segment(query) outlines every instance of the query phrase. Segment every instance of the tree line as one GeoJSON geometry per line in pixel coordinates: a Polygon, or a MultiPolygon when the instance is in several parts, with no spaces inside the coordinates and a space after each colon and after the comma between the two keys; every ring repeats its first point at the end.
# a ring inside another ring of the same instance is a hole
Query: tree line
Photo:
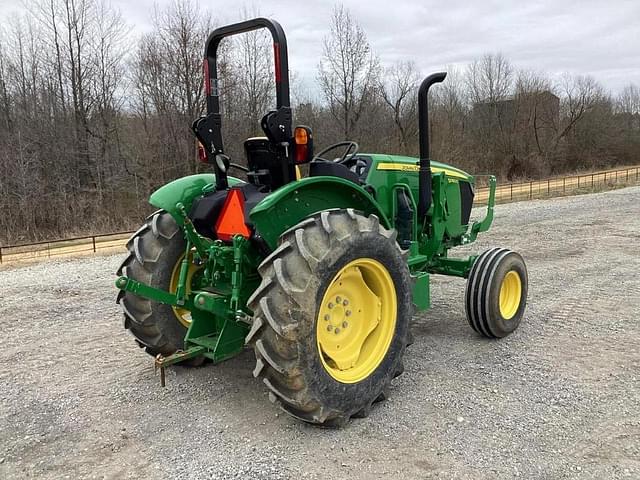
{"type": "MultiPolygon", "coordinates": [[[[196,142],[189,128],[192,121],[203,112],[202,49],[207,35],[218,24],[208,12],[202,12],[193,0],[178,0],[152,12],[152,31],[137,37],[118,10],[104,0],[31,0],[26,16],[13,15],[0,28],[0,243],[11,243],[134,228],[152,208],[145,201],[153,190],[179,176],[210,170],[198,162],[196,142]]],[[[431,107],[432,157],[475,173],[496,173],[502,182],[638,162],[640,151],[640,89],[632,83],[614,96],[590,76],[566,75],[556,80],[543,73],[518,69],[501,54],[487,54],[471,62],[466,68],[450,69],[446,82],[433,89],[431,107]]],[[[317,71],[317,89],[305,92],[294,71],[291,78],[295,122],[312,126],[317,147],[347,139],[358,141],[362,151],[418,155],[417,91],[422,75],[414,62],[404,61],[384,67],[356,18],[342,5],[334,6],[317,71]]],[[[263,31],[255,31],[223,41],[218,65],[225,145],[234,162],[244,163],[243,139],[260,134],[259,120],[274,103],[272,51],[270,37],[263,31]]],[[[243,17],[257,16],[258,12],[244,9],[243,17]]]]}

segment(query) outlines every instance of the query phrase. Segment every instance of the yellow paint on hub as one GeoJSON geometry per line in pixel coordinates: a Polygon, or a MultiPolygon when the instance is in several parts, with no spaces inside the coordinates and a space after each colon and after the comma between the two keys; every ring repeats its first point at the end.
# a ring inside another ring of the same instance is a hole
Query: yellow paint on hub
{"type": "Polygon", "coordinates": [[[512,270],[505,275],[500,288],[499,301],[499,307],[501,316],[506,320],[509,320],[514,317],[520,305],[522,293],[522,283],[519,275],[516,271],[512,270]]]}
{"type": "Polygon", "coordinates": [[[342,268],[328,285],[318,311],[316,330],[318,351],[324,368],[335,379],[343,383],[357,383],[371,375],[384,359],[394,337],[397,314],[397,298],[394,283],[387,269],[379,261],[368,258],[360,258],[349,263],[342,268]]]}

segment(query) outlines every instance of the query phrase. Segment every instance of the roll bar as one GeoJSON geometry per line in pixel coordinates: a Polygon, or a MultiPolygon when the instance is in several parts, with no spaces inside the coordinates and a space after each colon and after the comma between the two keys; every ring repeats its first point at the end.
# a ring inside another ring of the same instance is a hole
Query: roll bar
{"type": "Polygon", "coordinates": [[[419,150],[420,155],[419,164],[419,189],[418,212],[419,218],[422,219],[429,209],[431,202],[431,181],[430,158],[429,126],[428,109],[428,92],[431,86],[444,81],[447,74],[446,72],[438,72],[430,75],[424,79],[419,88],[418,94],[419,150]]]}
{"type": "MultiPolygon", "coordinates": [[[[216,188],[219,190],[228,188],[226,163],[228,159],[224,154],[220,108],[217,66],[217,53],[220,42],[226,37],[267,27],[273,39],[276,95],[276,110],[263,120],[263,128],[270,127],[270,131],[274,132],[271,139],[283,145],[292,137],[292,118],[290,106],[288,62],[288,55],[286,37],[284,31],[278,22],[264,18],[257,18],[217,28],[209,35],[205,44],[204,55],[204,63],[205,91],[207,107],[207,115],[194,121],[192,128],[196,136],[205,148],[208,160],[212,156],[215,161],[207,160],[213,164],[216,175],[216,188]]],[[[287,171],[295,168],[287,166],[287,171]]]]}
{"type": "Polygon", "coordinates": [[[273,38],[277,108],[284,107],[290,107],[289,88],[288,55],[286,37],[283,29],[278,22],[264,18],[256,18],[250,20],[217,28],[209,36],[205,44],[205,73],[208,77],[205,87],[207,94],[207,113],[219,113],[219,94],[217,82],[217,51],[222,38],[267,27],[273,38]]]}

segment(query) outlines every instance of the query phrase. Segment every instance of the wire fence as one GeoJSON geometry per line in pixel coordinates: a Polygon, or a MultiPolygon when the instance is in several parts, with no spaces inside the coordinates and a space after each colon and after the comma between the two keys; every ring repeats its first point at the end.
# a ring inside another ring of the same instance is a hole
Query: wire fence
{"type": "MultiPolygon", "coordinates": [[[[545,180],[499,185],[496,190],[496,203],[527,200],[577,193],[577,192],[613,188],[617,185],[640,184],[640,166],[622,169],[611,170],[579,175],[551,178],[545,180]]],[[[131,231],[130,231],[38,242],[27,244],[0,246],[0,264],[33,259],[51,258],[110,252],[116,253],[124,251],[126,241],[134,233],[131,231]]],[[[473,204],[481,205],[486,204],[488,199],[488,188],[477,188],[473,204]]]]}
{"type": "MultiPolygon", "coordinates": [[[[609,189],[625,185],[634,185],[640,183],[640,166],[611,170],[577,175],[551,178],[543,180],[498,185],[496,189],[496,203],[501,203],[545,198],[591,191],[609,189]]],[[[477,188],[473,204],[482,205],[488,202],[488,188],[477,188]]]]}
{"type": "Polygon", "coordinates": [[[123,250],[127,240],[134,233],[128,231],[105,234],[39,242],[26,244],[0,246],[0,264],[33,259],[53,258],[58,257],[73,256],[111,251],[115,252],[123,250]]]}

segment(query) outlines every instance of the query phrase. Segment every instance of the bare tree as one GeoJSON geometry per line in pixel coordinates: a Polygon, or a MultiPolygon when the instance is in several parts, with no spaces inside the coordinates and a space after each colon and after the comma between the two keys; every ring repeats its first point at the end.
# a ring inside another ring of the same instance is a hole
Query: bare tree
{"type": "Polygon", "coordinates": [[[339,5],[334,8],[330,25],[330,34],[324,38],[322,59],[319,66],[319,81],[332,116],[341,124],[343,139],[351,139],[358,123],[365,108],[372,98],[377,80],[378,60],[371,50],[365,31],[353,18],[350,12],[343,5],[339,5]]]}
{"type": "Polygon", "coordinates": [[[604,94],[601,86],[597,83],[593,77],[585,76],[573,76],[566,74],[561,78],[560,90],[564,100],[562,104],[563,113],[562,118],[562,124],[557,126],[557,130],[555,146],[565,137],[570,133],[572,129],[583,117],[588,112],[593,109],[604,94]]]}
{"type": "Polygon", "coordinates": [[[616,110],[620,113],[632,115],[640,115],[640,88],[634,84],[630,84],[625,86],[618,96],[616,104],[616,110]]]}
{"type": "MultiPolygon", "coordinates": [[[[274,92],[273,53],[269,33],[263,29],[259,29],[240,35],[235,45],[234,77],[236,83],[239,87],[239,99],[234,99],[234,102],[240,101],[244,115],[249,122],[250,131],[256,133],[259,129],[259,121],[273,102],[274,92]]],[[[255,9],[251,10],[244,8],[241,15],[246,19],[260,16],[259,10],[255,9]]]]}
{"type": "Polygon", "coordinates": [[[142,162],[139,175],[146,177],[148,185],[164,181],[183,173],[195,173],[199,165],[197,160],[196,145],[187,126],[203,111],[204,103],[202,68],[202,47],[211,27],[211,16],[201,14],[194,0],[176,0],[165,8],[156,10],[153,16],[154,31],[141,38],[134,60],[134,82],[136,93],[136,108],[142,120],[146,139],[138,148],[138,159],[142,162]],[[152,164],[156,169],[147,169],[152,164]]]}
{"type": "Polygon", "coordinates": [[[202,47],[211,27],[211,19],[209,15],[200,11],[197,3],[193,0],[175,0],[166,8],[155,12],[154,18],[161,55],[165,56],[164,60],[169,68],[173,84],[176,89],[174,99],[177,108],[190,119],[195,118],[202,108],[203,85],[202,78],[202,47]]]}
{"type": "Polygon", "coordinates": [[[465,143],[468,132],[466,127],[469,115],[468,101],[465,88],[465,79],[459,70],[454,67],[448,67],[446,81],[430,92],[430,102],[432,106],[430,133],[432,150],[435,157],[444,162],[450,162],[463,167],[470,165],[465,143]]]}
{"type": "Polygon", "coordinates": [[[473,129],[476,144],[480,147],[475,153],[482,169],[496,168],[500,171],[508,170],[507,164],[513,162],[513,155],[512,134],[516,113],[514,107],[505,102],[512,93],[513,83],[513,68],[507,59],[500,54],[488,54],[470,64],[466,73],[466,84],[473,111],[473,129]]]}
{"type": "Polygon", "coordinates": [[[3,128],[1,131],[9,131],[11,127],[11,111],[10,100],[7,82],[8,82],[7,75],[7,64],[5,48],[5,39],[6,37],[4,31],[0,27],[0,102],[1,100],[0,109],[0,113],[2,116],[2,124],[3,128]]]}
{"type": "Polygon", "coordinates": [[[472,102],[496,102],[505,98],[511,93],[513,84],[513,76],[514,70],[510,63],[501,53],[484,55],[480,60],[473,61],[469,66],[467,72],[467,85],[469,89],[472,102]]]}
{"type": "Polygon", "coordinates": [[[420,80],[420,76],[414,62],[399,62],[386,70],[385,81],[380,84],[380,93],[384,101],[391,110],[394,123],[398,133],[398,145],[402,152],[409,153],[409,141],[415,139],[417,132],[417,88],[420,80]]]}

